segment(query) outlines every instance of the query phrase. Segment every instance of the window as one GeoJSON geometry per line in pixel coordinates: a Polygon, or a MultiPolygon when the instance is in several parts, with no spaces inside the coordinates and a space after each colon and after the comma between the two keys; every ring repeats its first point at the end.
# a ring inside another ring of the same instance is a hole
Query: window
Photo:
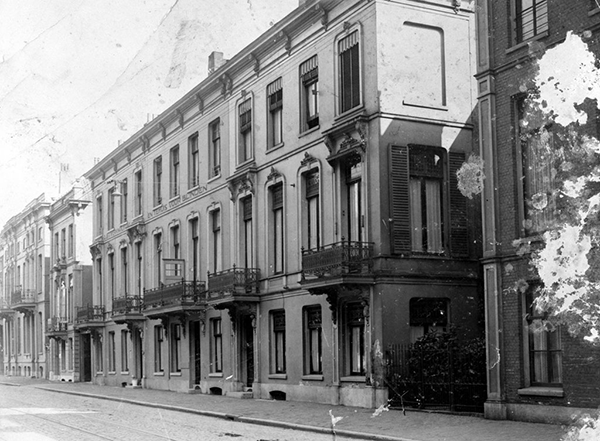
{"type": "Polygon", "coordinates": [[[428,333],[435,332],[444,332],[448,323],[448,299],[442,298],[412,298],[409,303],[410,325],[410,332],[411,342],[413,343],[419,338],[428,333]]]}
{"type": "Polygon", "coordinates": [[[128,294],[128,285],[129,281],[128,274],[128,257],[127,253],[128,249],[123,247],[121,250],[121,281],[122,285],[121,287],[122,291],[122,295],[126,297],[128,294]]]}
{"type": "Polygon", "coordinates": [[[360,105],[360,71],[358,31],[355,31],[338,42],[339,66],[339,86],[340,108],[340,114],[360,105]]]}
{"type": "Polygon", "coordinates": [[[170,152],[170,198],[176,197],[179,193],[179,147],[177,146],[172,148],[170,152]]]}
{"type": "Polygon", "coordinates": [[[536,36],[548,31],[548,12],[546,0],[515,0],[515,31],[516,43],[520,43],[528,40],[536,36]]]}
{"type": "Polygon", "coordinates": [[[212,256],[211,254],[213,272],[220,271],[221,267],[221,215],[220,210],[212,210],[211,214],[212,244],[212,256]]]}
{"type": "Polygon", "coordinates": [[[319,186],[319,170],[314,170],[304,175],[305,195],[305,234],[306,240],[304,246],[310,249],[318,248],[320,245],[320,209],[319,186]]]}
{"type": "Polygon", "coordinates": [[[199,161],[198,138],[198,132],[188,138],[189,164],[189,181],[188,186],[190,189],[195,187],[199,185],[199,161]]]}
{"type": "Polygon", "coordinates": [[[523,183],[522,191],[524,225],[529,233],[539,233],[549,228],[555,220],[555,200],[552,192],[556,187],[556,183],[552,173],[553,165],[554,138],[550,126],[528,129],[525,119],[526,105],[524,97],[519,97],[516,102],[518,119],[516,127],[518,127],[518,138],[520,142],[523,183]]]}
{"type": "Polygon", "coordinates": [[[43,228],[41,227],[39,227],[38,234],[38,242],[42,241],[43,239],[43,228]]]}
{"type": "Polygon", "coordinates": [[[126,223],[128,219],[128,184],[127,179],[123,179],[120,184],[121,200],[121,204],[120,209],[121,211],[120,216],[121,216],[120,223],[126,223]]]}
{"type": "Polygon", "coordinates": [[[136,195],[136,206],[135,208],[136,212],[136,216],[142,215],[143,205],[143,197],[142,171],[140,170],[135,173],[135,181],[136,189],[135,187],[136,195]]]}
{"type": "Polygon", "coordinates": [[[277,374],[286,373],[286,343],[285,330],[286,326],[285,319],[285,310],[280,310],[271,312],[271,325],[272,329],[271,354],[272,362],[271,371],[277,374]]]}
{"type": "Polygon", "coordinates": [[[137,280],[137,295],[141,297],[143,292],[143,288],[142,281],[143,275],[142,270],[143,266],[142,243],[138,241],[135,245],[137,261],[137,268],[136,272],[137,280]]]}
{"type": "Polygon", "coordinates": [[[192,264],[192,274],[194,282],[198,280],[199,270],[199,239],[198,218],[194,218],[189,221],[190,234],[192,241],[191,252],[192,256],[191,260],[192,264]]]}
{"type": "Polygon", "coordinates": [[[163,372],[162,361],[162,356],[163,334],[163,327],[159,325],[154,327],[154,372],[163,372]]]}
{"type": "Polygon", "coordinates": [[[57,261],[60,259],[60,253],[59,238],[59,234],[57,231],[54,236],[54,252],[55,250],[54,256],[57,261]]]}
{"type": "Polygon", "coordinates": [[[116,332],[112,331],[108,334],[109,339],[108,342],[108,349],[109,361],[108,359],[109,367],[108,365],[109,372],[115,372],[116,370],[116,358],[115,337],[115,333],[116,332]]]}
{"type": "Polygon", "coordinates": [[[115,299],[115,293],[116,289],[115,284],[115,276],[114,259],[114,255],[115,254],[112,253],[108,254],[109,261],[110,279],[110,285],[111,299],[115,299]]]}
{"type": "Polygon", "coordinates": [[[100,338],[95,339],[95,361],[96,371],[99,372],[103,372],[104,368],[103,367],[103,343],[100,335],[100,338]]]}
{"type": "Polygon", "coordinates": [[[271,148],[280,145],[283,141],[282,117],[283,113],[282,108],[283,100],[282,79],[279,78],[267,86],[267,95],[269,116],[268,125],[268,147],[271,148]]]}
{"type": "Polygon", "coordinates": [[[527,309],[526,322],[527,329],[526,332],[528,343],[529,377],[531,386],[562,386],[562,354],[560,334],[560,328],[544,321],[547,315],[542,311],[538,310],[534,302],[536,297],[536,293],[534,289],[530,289],[526,294],[526,305],[527,309]]]}
{"type": "Polygon", "coordinates": [[[252,133],[252,104],[251,99],[247,99],[240,104],[238,108],[239,112],[239,162],[244,162],[251,159],[253,156],[252,133]]]}
{"type": "Polygon", "coordinates": [[[161,185],[162,175],[162,157],[159,157],[154,160],[154,206],[159,206],[162,202],[162,189],[161,185]]]}
{"type": "Polygon", "coordinates": [[[305,367],[304,372],[307,374],[323,374],[322,363],[322,321],[321,306],[312,306],[304,308],[304,359],[305,367]]]}
{"type": "Polygon", "coordinates": [[[115,212],[115,195],[114,197],[115,188],[113,187],[108,190],[108,198],[109,202],[108,211],[108,229],[110,230],[114,228],[115,212]]]}
{"type": "Polygon", "coordinates": [[[270,188],[271,197],[272,219],[272,233],[273,265],[272,263],[273,273],[277,274],[283,272],[284,258],[284,236],[283,213],[283,184],[277,184],[270,188]]]}
{"type": "Polygon", "coordinates": [[[209,127],[210,141],[210,176],[213,177],[220,175],[221,171],[221,152],[220,129],[220,118],[211,123],[209,127]]]}
{"type": "Polygon", "coordinates": [[[365,375],[366,369],[365,340],[365,318],[364,309],[367,307],[360,303],[351,303],[346,306],[346,357],[347,371],[349,375],[365,375]]]}
{"type": "Polygon", "coordinates": [[[73,224],[68,225],[68,232],[69,236],[68,243],[68,255],[69,257],[73,257],[74,253],[74,231],[73,224]]]}
{"type": "Polygon", "coordinates": [[[179,231],[179,227],[180,226],[176,225],[172,227],[171,226],[172,248],[172,258],[177,259],[179,259],[180,255],[180,246],[179,231]]]}
{"type": "Polygon", "coordinates": [[[346,196],[346,238],[350,241],[363,241],[363,235],[362,192],[362,162],[353,160],[346,164],[345,170],[346,196]]]}
{"type": "Polygon", "coordinates": [[[122,330],[121,333],[121,372],[129,372],[129,363],[128,365],[129,357],[128,342],[129,334],[127,330],[122,330]]]}
{"type": "Polygon", "coordinates": [[[154,271],[156,278],[156,286],[159,287],[161,283],[162,279],[161,275],[162,255],[162,235],[163,234],[159,233],[154,235],[155,254],[154,271]]]}
{"type": "Polygon", "coordinates": [[[212,336],[210,348],[211,352],[210,373],[221,373],[223,369],[222,362],[222,338],[221,321],[220,317],[215,319],[211,319],[211,330],[212,336]]]}
{"type": "Polygon", "coordinates": [[[66,248],[66,229],[63,228],[61,231],[61,240],[60,253],[61,257],[65,257],[67,249],[66,248]]]}
{"type": "Polygon", "coordinates": [[[241,200],[242,220],[243,224],[242,226],[243,248],[244,268],[253,268],[253,245],[252,222],[252,197],[250,196],[241,200]]]}
{"type": "Polygon", "coordinates": [[[173,324],[171,328],[171,366],[170,368],[171,372],[181,372],[180,364],[181,342],[181,324],[173,324]]]}
{"type": "Polygon", "coordinates": [[[318,78],[318,59],[316,55],[311,58],[300,65],[301,95],[301,111],[302,119],[301,121],[302,131],[311,129],[319,125],[319,101],[318,78]]]}

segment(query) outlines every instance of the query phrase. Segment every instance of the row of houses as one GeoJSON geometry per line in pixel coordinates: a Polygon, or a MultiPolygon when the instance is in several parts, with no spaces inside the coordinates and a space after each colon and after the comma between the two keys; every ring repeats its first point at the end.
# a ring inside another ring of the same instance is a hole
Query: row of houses
{"type": "MultiPolygon", "coordinates": [[[[525,270],[526,263],[503,245],[526,233],[517,227],[527,197],[515,190],[522,181],[501,170],[516,170],[515,158],[506,152],[522,143],[508,135],[510,112],[501,107],[513,91],[498,88],[511,68],[496,69],[505,53],[525,64],[526,41],[546,37],[554,22],[538,18],[532,26],[516,20],[517,37],[506,49],[491,22],[506,17],[506,11],[492,2],[430,1],[333,0],[305,2],[228,61],[216,51],[209,58],[209,77],[97,163],[67,193],[52,201],[40,196],[6,224],[0,238],[2,364],[5,374],[189,392],[377,407],[390,400],[389,348],[413,343],[426,335],[456,328],[459,342],[487,336],[487,417],[543,420],[549,407],[558,421],[580,408],[598,406],[597,370],[576,378],[561,374],[561,364],[576,364],[569,349],[584,346],[561,330],[544,347],[527,330],[532,321],[524,316],[529,298],[515,301],[501,294],[511,282],[501,269],[509,261],[525,270]],[[456,172],[471,152],[483,155],[487,182],[483,198],[468,199],[458,191],[456,172]]],[[[543,2],[532,2],[535,12],[549,7],[543,2]]],[[[593,10],[584,14],[590,25],[597,18],[593,10]]],[[[525,15],[523,1],[511,13],[525,15]]]]}

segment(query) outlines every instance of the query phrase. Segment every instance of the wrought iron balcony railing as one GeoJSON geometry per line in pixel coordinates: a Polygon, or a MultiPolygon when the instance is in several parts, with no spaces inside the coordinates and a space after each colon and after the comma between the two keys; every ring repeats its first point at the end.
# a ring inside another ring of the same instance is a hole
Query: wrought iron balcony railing
{"type": "Polygon", "coordinates": [[[373,251],[373,243],[367,242],[343,241],[316,248],[306,250],[302,249],[302,267],[303,277],[310,276],[318,277],[347,275],[351,274],[368,275],[372,273],[373,261],[372,257],[373,251]]]}
{"type": "Polygon", "coordinates": [[[66,332],[67,330],[68,325],[68,321],[66,318],[62,317],[53,317],[48,319],[47,327],[47,331],[50,332],[66,332]]]}
{"type": "Polygon", "coordinates": [[[25,303],[36,303],[36,291],[30,289],[24,290],[19,286],[11,293],[11,305],[17,305],[25,303]]]}
{"type": "Polygon", "coordinates": [[[141,313],[141,308],[142,302],[140,296],[123,296],[125,297],[114,298],[112,304],[112,315],[133,314],[137,313],[141,313]]]}
{"type": "Polygon", "coordinates": [[[154,308],[164,306],[190,306],[199,304],[205,300],[205,281],[188,281],[182,280],[182,281],[150,289],[144,289],[143,309],[154,308]]]}
{"type": "Polygon", "coordinates": [[[80,324],[94,322],[103,322],[105,314],[105,306],[91,306],[87,305],[89,306],[77,307],[76,318],[76,323],[80,324]]]}
{"type": "Polygon", "coordinates": [[[219,294],[250,294],[254,295],[259,293],[259,288],[260,270],[255,268],[237,268],[234,266],[233,268],[218,272],[208,274],[208,288],[209,298],[212,298],[219,294]]]}

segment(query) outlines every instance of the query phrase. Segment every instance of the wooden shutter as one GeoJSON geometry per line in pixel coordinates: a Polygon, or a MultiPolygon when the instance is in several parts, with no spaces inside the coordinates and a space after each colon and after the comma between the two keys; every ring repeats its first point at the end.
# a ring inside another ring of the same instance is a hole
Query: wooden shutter
{"type": "Polygon", "coordinates": [[[390,162],[391,166],[391,213],[393,221],[392,232],[392,249],[394,254],[406,253],[410,252],[411,247],[410,238],[410,213],[409,192],[408,188],[409,184],[408,146],[391,146],[391,158],[390,162]]]}
{"type": "Polygon", "coordinates": [[[467,201],[458,188],[458,184],[457,171],[465,161],[465,154],[462,152],[449,152],[449,175],[450,217],[450,247],[452,255],[457,256],[468,256],[469,252],[468,218],[467,213],[467,201]]]}

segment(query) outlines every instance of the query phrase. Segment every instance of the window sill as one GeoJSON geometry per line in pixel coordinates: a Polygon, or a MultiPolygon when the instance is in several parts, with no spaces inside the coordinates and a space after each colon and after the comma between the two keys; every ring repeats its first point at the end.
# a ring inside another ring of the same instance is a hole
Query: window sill
{"type": "Polygon", "coordinates": [[[127,369],[127,371],[121,371],[120,374],[123,375],[130,375],[130,373],[127,369]]]}
{"type": "Polygon", "coordinates": [[[266,154],[268,154],[281,148],[286,144],[283,142],[280,143],[271,147],[266,150],[266,154]]]}
{"type": "Polygon", "coordinates": [[[600,8],[594,8],[594,9],[588,12],[588,16],[592,16],[596,15],[600,13],[600,8]]]}
{"type": "Polygon", "coordinates": [[[341,377],[340,380],[342,382],[348,382],[361,383],[365,383],[366,381],[364,376],[344,376],[346,377],[341,377]]]}
{"type": "Polygon", "coordinates": [[[135,222],[143,220],[143,218],[142,213],[140,213],[136,215],[132,220],[132,222],[135,222]]]}
{"type": "Polygon", "coordinates": [[[364,106],[362,102],[359,105],[347,110],[342,113],[341,113],[334,118],[335,123],[336,122],[352,115],[360,113],[364,110],[364,106]]]}
{"type": "Polygon", "coordinates": [[[445,105],[430,105],[411,102],[404,100],[403,99],[402,104],[405,106],[415,107],[428,109],[435,110],[448,111],[448,107],[445,105]]]}
{"type": "Polygon", "coordinates": [[[525,396],[540,396],[557,397],[561,398],[564,397],[564,392],[562,387],[547,387],[540,386],[536,387],[530,387],[518,389],[518,394],[525,396]]]}
{"type": "Polygon", "coordinates": [[[324,376],[321,374],[310,374],[308,375],[303,375],[301,378],[302,380],[307,381],[322,381],[324,380],[324,376]]]}
{"type": "Polygon", "coordinates": [[[180,199],[180,195],[178,193],[177,195],[173,195],[169,200],[169,204],[170,203],[174,202],[180,199]]]}
{"type": "Polygon", "coordinates": [[[268,377],[270,379],[287,380],[287,374],[279,373],[281,374],[269,374],[268,377]]]}
{"type": "Polygon", "coordinates": [[[300,133],[299,132],[298,138],[301,138],[319,130],[320,129],[320,125],[318,125],[314,127],[306,130],[300,133]]]}
{"type": "Polygon", "coordinates": [[[154,374],[152,375],[157,376],[164,376],[164,372],[154,372],[154,374]]]}
{"type": "Polygon", "coordinates": [[[110,371],[109,370],[108,375],[116,375],[116,371],[110,371]]]}
{"type": "Polygon", "coordinates": [[[210,373],[208,374],[209,378],[221,378],[223,377],[223,373],[210,373]]]}
{"type": "Polygon", "coordinates": [[[523,42],[517,44],[505,50],[505,54],[507,55],[520,49],[526,47],[532,42],[548,37],[549,33],[546,31],[542,33],[523,42]]]}
{"type": "Polygon", "coordinates": [[[240,163],[236,165],[236,169],[238,169],[238,170],[249,166],[254,163],[255,159],[256,158],[252,157],[248,159],[247,159],[240,163]]]}
{"type": "Polygon", "coordinates": [[[104,373],[101,371],[97,371],[95,375],[98,376],[102,376],[104,373]]]}
{"type": "Polygon", "coordinates": [[[169,374],[173,377],[181,377],[182,375],[181,371],[177,371],[179,372],[172,372],[169,374]]]}
{"type": "Polygon", "coordinates": [[[207,184],[212,182],[216,180],[221,177],[221,174],[220,174],[213,176],[208,179],[207,184]]]}

